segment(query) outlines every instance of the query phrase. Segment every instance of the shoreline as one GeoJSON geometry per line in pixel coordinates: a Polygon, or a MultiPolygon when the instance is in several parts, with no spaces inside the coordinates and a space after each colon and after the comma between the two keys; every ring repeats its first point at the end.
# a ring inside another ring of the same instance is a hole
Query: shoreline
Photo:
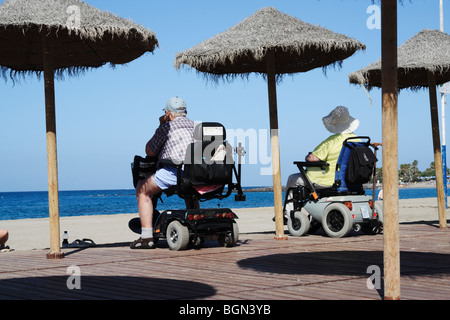
{"type": "MultiPolygon", "coordinates": [[[[134,211],[125,210],[121,212],[117,212],[112,209],[112,210],[99,213],[87,213],[79,215],[78,212],[70,212],[71,215],[60,215],[60,218],[80,217],[101,216],[108,216],[122,214],[127,214],[134,211]]],[[[37,215],[37,217],[27,217],[11,218],[7,215],[4,219],[0,215],[0,230],[1,228],[1,224],[7,221],[20,221],[25,220],[48,219],[48,212],[37,215]]],[[[434,189],[435,185],[425,182],[418,183],[413,183],[399,186],[399,190],[416,189],[434,189]]],[[[268,186],[264,187],[244,187],[244,193],[268,193],[273,192],[273,187],[268,186]]],[[[252,206],[237,207],[232,205],[229,209],[264,208],[271,205],[270,200],[269,203],[262,203],[260,207],[257,203],[253,203],[252,206]]],[[[109,190],[95,190],[61,191],[64,192],[85,192],[118,191],[129,190],[127,189],[113,189],[109,190]]],[[[369,183],[363,186],[365,190],[371,193],[373,189],[369,183]]],[[[431,199],[436,198],[436,196],[426,197],[427,195],[421,199],[431,199]]],[[[382,189],[379,185],[375,189],[377,193],[382,189]]],[[[284,185],[281,190],[286,193],[286,188],[284,185]]],[[[238,192],[233,190],[232,194],[236,194],[238,192]]],[[[46,191],[35,191],[41,193],[46,191]]],[[[407,198],[411,200],[415,198],[407,198]]],[[[23,193],[29,193],[24,191],[23,191],[23,193]]]]}
{"type": "MultiPolygon", "coordinates": [[[[406,189],[411,188],[411,189],[415,188],[420,189],[420,188],[429,189],[436,188],[436,183],[420,182],[418,183],[410,183],[399,185],[399,189],[406,189]]],[[[244,192],[273,192],[273,187],[267,186],[269,187],[243,187],[244,192]]],[[[373,189],[373,185],[371,184],[364,184],[363,187],[366,190],[371,190],[373,189]]],[[[382,184],[378,185],[375,186],[376,190],[380,190],[383,189],[382,184]]],[[[282,186],[282,190],[286,192],[286,186],[282,186]]],[[[450,188],[450,185],[447,186],[450,188]]]]}
{"type": "MultiPolygon", "coordinates": [[[[407,183],[399,186],[399,188],[436,188],[435,183],[423,182],[419,182],[417,183],[407,183]]],[[[273,187],[271,186],[241,186],[245,192],[273,192],[273,187]]],[[[131,188],[120,188],[118,189],[87,189],[65,190],[59,190],[59,192],[67,192],[102,191],[128,190],[134,195],[135,190],[131,188]]],[[[48,190],[33,190],[31,191],[0,191],[0,193],[31,193],[35,192],[37,193],[44,192],[48,192],[48,190]]],[[[365,190],[370,190],[374,187],[369,183],[363,185],[365,190]]],[[[376,186],[376,190],[382,189],[382,184],[376,186]]],[[[282,186],[284,192],[287,186],[282,186]]],[[[448,184],[448,188],[450,189],[450,184],[448,184]]],[[[233,193],[237,193],[234,190],[233,193]]]]}
{"type": "MultiPolygon", "coordinates": [[[[77,239],[89,238],[93,240],[97,245],[120,243],[129,243],[140,237],[128,229],[128,221],[133,218],[138,217],[138,213],[98,215],[60,217],[60,236],[67,230],[69,235],[69,243],[77,239]]],[[[50,244],[49,235],[50,230],[48,218],[6,220],[0,221],[0,229],[7,229],[9,233],[9,239],[7,243],[11,248],[18,251],[29,250],[39,250],[48,249],[50,244]]],[[[273,221],[274,207],[261,207],[259,208],[250,208],[232,209],[238,217],[237,222],[241,234],[256,233],[266,233],[275,232],[275,225],[273,221]]],[[[435,222],[439,220],[437,209],[437,198],[429,198],[405,199],[399,201],[399,223],[406,223],[435,222]]],[[[448,208],[446,214],[447,220],[450,216],[448,208]]],[[[288,236],[287,228],[285,229],[288,236]]]]}

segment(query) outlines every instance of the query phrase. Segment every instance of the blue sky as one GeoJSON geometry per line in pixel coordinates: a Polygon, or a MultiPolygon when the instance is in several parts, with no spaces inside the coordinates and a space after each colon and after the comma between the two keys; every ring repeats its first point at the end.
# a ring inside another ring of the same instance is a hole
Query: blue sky
{"type": "MultiPolygon", "coordinates": [[[[269,128],[267,85],[262,76],[252,75],[246,80],[237,79],[231,82],[209,83],[193,70],[186,69],[176,70],[173,66],[175,55],[233,26],[263,7],[270,6],[309,23],[319,25],[354,38],[367,45],[366,51],[357,53],[345,61],[340,69],[329,68],[325,76],[321,69],[286,77],[277,88],[280,140],[282,182],[286,182],[288,175],[296,171],[293,161],[300,160],[329,134],[322,125],[321,119],[337,105],[346,105],[361,124],[356,133],[370,136],[374,142],[381,142],[381,90],[375,89],[370,93],[373,105],[362,88],[348,83],[348,74],[378,60],[381,55],[381,29],[368,29],[366,22],[371,15],[366,10],[373,2],[362,0],[247,0],[243,1],[179,0],[154,1],[142,0],[87,0],[88,4],[134,21],[155,32],[161,46],[152,54],[147,54],[125,66],[118,66],[114,69],[106,66],[77,77],[69,77],[55,83],[58,152],[59,190],[106,189],[132,188],[130,163],[135,155],[143,155],[145,144],[156,129],[162,108],[170,97],[180,96],[187,102],[190,119],[197,121],[217,121],[223,123],[227,129],[262,130],[269,128]]],[[[43,81],[32,76],[14,85],[9,81],[0,83],[0,191],[30,191],[47,190],[47,170],[43,81]]],[[[409,163],[418,159],[420,170],[426,169],[433,160],[432,138],[428,91],[412,92],[407,90],[400,93],[399,100],[399,163],[409,163]]],[[[439,29],[439,0],[415,0],[398,6],[398,41],[400,45],[423,29],[439,29]]],[[[259,139],[257,144],[266,145],[268,151],[258,156],[257,164],[244,164],[242,181],[245,186],[272,185],[272,176],[261,174],[267,166],[270,150],[267,140],[259,139]]],[[[450,1],[444,0],[444,16],[450,20],[450,1]]]]}

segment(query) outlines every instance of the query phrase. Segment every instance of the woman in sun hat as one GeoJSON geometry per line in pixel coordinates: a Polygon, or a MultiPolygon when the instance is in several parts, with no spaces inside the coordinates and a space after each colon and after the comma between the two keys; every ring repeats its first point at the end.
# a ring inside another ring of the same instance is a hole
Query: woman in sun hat
{"type": "MultiPolygon", "coordinates": [[[[318,145],[315,149],[306,156],[305,161],[323,161],[328,163],[329,165],[324,171],[320,168],[316,167],[308,168],[307,175],[309,179],[317,189],[330,188],[334,183],[336,166],[342,147],[344,141],[348,138],[355,137],[354,131],[359,127],[359,120],[354,118],[350,115],[347,107],[343,106],[339,106],[334,109],[326,116],[322,118],[323,123],[325,127],[332,135],[318,145]]],[[[296,173],[289,176],[288,180],[286,185],[287,189],[305,185],[300,173],[296,173]]],[[[293,202],[287,202],[286,207],[287,214],[293,209],[293,202]]],[[[289,192],[288,199],[292,199],[292,191],[289,192]]]]}

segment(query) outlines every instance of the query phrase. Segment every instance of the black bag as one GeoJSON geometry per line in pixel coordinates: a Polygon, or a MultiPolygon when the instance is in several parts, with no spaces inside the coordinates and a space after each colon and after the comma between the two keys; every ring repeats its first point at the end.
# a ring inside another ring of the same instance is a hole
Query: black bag
{"type": "Polygon", "coordinates": [[[134,157],[134,161],[131,165],[133,181],[133,184],[135,188],[140,180],[146,179],[157,171],[157,167],[158,157],[149,157],[143,158],[137,155],[134,157]]]}
{"type": "Polygon", "coordinates": [[[356,146],[352,148],[346,172],[345,177],[347,184],[363,184],[369,182],[370,178],[373,173],[374,164],[378,161],[371,149],[367,146],[356,146]]]}

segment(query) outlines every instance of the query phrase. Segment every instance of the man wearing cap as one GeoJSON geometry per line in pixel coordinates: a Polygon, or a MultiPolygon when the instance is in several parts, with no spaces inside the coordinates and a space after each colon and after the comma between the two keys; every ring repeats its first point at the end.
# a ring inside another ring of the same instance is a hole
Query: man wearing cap
{"type": "MultiPolygon", "coordinates": [[[[330,188],[334,184],[336,167],[337,163],[344,141],[348,138],[355,137],[354,131],[359,127],[359,120],[351,117],[347,108],[343,106],[338,106],[327,116],[322,119],[324,125],[327,130],[333,134],[317,146],[313,152],[311,152],[306,156],[305,161],[323,161],[328,163],[329,165],[324,172],[321,168],[315,167],[308,168],[307,173],[308,178],[317,189],[330,188]]],[[[287,185],[287,189],[306,185],[300,173],[289,175],[287,185]]],[[[289,213],[293,208],[293,202],[286,202],[286,213],[289,213]]],[[[292,199],[292,191],[290,191],[287,199],[292,199]]]]}
{"type": "MultiPolygon", "coordinates": [[[[154,135],[148,142],[145,147],[146,155],[152,157],[158,156],[158,160],[171,160],[173,164],[178,164],[184,161],[187,146],[194,141],[193,136],[195,123],[186,117],[187,111],[185,102],[179,96],[169,99],[164,110],[164,115],[159,118],[160,125],[156,130],[154,135]]],[[[145,180],[141,180],[136,187],[136,193],[142,229],[141,233],[141,237],[129,246],[133,249],[149,249],[154,248],[153,239],[152,219],[153,213],[153,205],[151,197],[177,184],[177,168],[173,165],[167,164],[156,171],[156,173],[145,180]]]]}

